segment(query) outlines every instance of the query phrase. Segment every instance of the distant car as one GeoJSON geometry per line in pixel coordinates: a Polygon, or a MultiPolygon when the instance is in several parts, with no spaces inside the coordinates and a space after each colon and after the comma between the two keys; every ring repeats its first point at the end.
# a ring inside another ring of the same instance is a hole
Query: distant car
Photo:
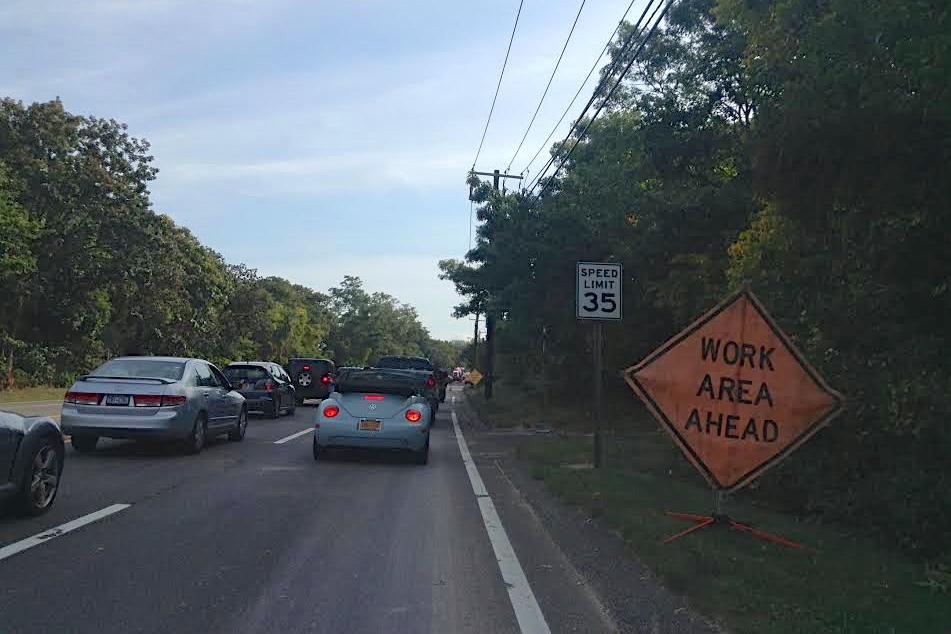
{"type": "Polygon", "coordinates": [[[227,433],[230,441],[243,441],[247,427],[247,410],[244,397],[239,394],[216,366],[202,359],[171,357],[133,356],[113,358],[72,385],[66,395],[61,417],[62,431],[71,436],[71,443],[78,452],[93,452],[100,437],[128,439],[182,440],[188,453],[201,453],[208,438],[227,433]]]}
{"type": "Polygon", "coordinates": [[[296,390],[296,405],[302,405],[305,399],[322,399],[327,397],[330,393],[336,365],[330,359],[308,358],[291,358],[287,365],[287,371],[296,390]]]}
{"type": "Polygon", "coordinates": [[[430,432],[432,415],[428,398],[423,393],[424,388],[419,375],[398,370],[349,368],[337,376],[336,390],[319,405],[316,415],[313,442],[313,456],[317,461],[327,448],[360,448],[382,450],[395,450],[412,452],[415,462],[425,465],[428,461],[430,432]]]}
{"type": "Polygon", "coordinates": [[[221,370],[231,384],[244,397],[248,411],[261,411],[276,419],[284,411],[291,415],[295,413],[297,400],[296,391],[291,379],[279,364],[271,362],[254,361],[246,362],[231,362],[221,370]]]}
{"type": "Polygon", "coordinates": [[[452,373],[452,377],[453,381],[458,382],[462,382],[464,377],[464,370],[460,367],[456,367],[452,373]]]}
{"type": "Polygon", "coordinates": [[[0,498],[13,502],[17,511],[30,516],[42,515],[51,508],[58,492],[64,463],[64,438],[58,423],[53,418],[38,416],[25,416],[12,412],[0,411],[0,498]]]}

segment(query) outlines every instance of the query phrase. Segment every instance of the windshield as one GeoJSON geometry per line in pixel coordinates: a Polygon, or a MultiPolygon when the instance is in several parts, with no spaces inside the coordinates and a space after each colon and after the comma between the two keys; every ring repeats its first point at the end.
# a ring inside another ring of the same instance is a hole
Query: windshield
{"type": "Polygon", "coordinates": [[[177,361],[146,359],[114,359],[105,363],[91,373],[91,376],[141,378],[161,378],[173,380],[181,380],[185,367],[185,362],[177,361]]]}
{"type": "Polygon", "coordinates": [[[230,382],[235,383],[245,381],[250,381],[252,382],[266,379],[270,376],[264,368],[257,366],[227,366],[223,372],[230,382]]]}

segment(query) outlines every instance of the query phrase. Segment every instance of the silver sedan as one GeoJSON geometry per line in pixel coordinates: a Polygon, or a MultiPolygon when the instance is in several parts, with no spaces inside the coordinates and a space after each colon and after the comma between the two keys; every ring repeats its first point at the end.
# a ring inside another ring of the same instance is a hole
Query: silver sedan
{"type": "Polygon", "coordinates": [[[226,433],[233,442],[243,440],[247,426],[247,411],[244,398],[231,385],[217,367],[202,359],[172,357],[131,356],[114,358],[73,384],[66,395],[61,417],[61,425],[64,433],[71,435],[71,443],[78,452],[93,452],[99,438],[182,440],[188,453],[200,453],[208,438],[226,433]]]}

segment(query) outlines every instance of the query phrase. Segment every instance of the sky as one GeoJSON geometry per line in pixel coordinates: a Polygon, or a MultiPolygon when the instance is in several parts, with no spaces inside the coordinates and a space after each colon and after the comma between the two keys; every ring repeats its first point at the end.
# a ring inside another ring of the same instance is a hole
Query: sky
{"type": "MultiPolygon", "coordinates": [[[[519,4],[518,0],[402,0],[2,0],[0,10],[0,95],[29,103],[61,97],[68,112],[127,122],[131,135],[149,140],[159,176],[149,187],[154,210],[172,217],[227,260],[325,292],[350,274],[361,278],[367,292],[383,291],[414,307],[433,338],[460,339],[472,336],[471,321],[451,317],[453,307],[462,301],[449,281],[438,280],[438,260],[464,257],[470,241],[470,207],[466,177],[479,145],[519,4]]],[[[580,6],[580,0],[525,0],[492,120],[476,170],[506,169],[529,123],[580,6]]],[[[511,173],[521,172],[544,141],[578,89],[629,4],[629,0],[588,0],[554,81],[511,173]]],[[[563,137],[595,86],[596,72],[552,140],[563,137]]],[[[548,159],[547,147],[533,165],[530,175],[548,159]]],[[[639,0],[630,13],[636,18],[644,0],[639,0]]]]}

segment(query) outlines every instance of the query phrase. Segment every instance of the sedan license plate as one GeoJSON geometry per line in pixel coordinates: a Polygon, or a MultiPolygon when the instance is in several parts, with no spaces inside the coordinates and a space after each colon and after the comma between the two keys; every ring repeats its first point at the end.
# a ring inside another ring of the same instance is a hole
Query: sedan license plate
{"type": "Polygon", "coordinates": [[[124,395],[109,394],[106,397],[105,405],[123,406],[128,406],[129,402],[129,395],[124,395]]]}
{"type": "Polygon", "coordinates": [[[380,431],[382,427],[381,421],[377,420],[361,420],[359,424],[359,430],[366,431],[380,431]]]}

